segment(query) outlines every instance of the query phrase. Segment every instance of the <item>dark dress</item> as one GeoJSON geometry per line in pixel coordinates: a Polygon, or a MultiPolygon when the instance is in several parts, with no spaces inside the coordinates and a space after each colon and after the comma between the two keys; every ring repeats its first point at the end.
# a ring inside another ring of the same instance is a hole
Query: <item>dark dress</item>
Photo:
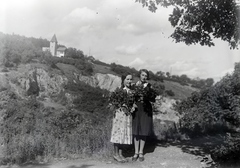
{"type": "Polygon", "coordinates": [[[153,119],[152,106],[150,102],[150,101],[153,102],[155,101],[155,98],[144,98],[144,101],[138,101],[136,102],[137,106],[137,108],[135,112],[133,113],[132,124],[132,131],[133,135],[144,136],[150,136],[153,132],[153,119]]]}

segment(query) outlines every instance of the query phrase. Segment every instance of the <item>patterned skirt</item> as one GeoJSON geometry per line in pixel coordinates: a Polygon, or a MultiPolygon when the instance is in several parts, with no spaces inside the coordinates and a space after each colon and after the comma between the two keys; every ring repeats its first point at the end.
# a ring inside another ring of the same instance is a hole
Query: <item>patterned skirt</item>
{"type": "Polygon", "coordinates": [[[130,115],[126,115],[120,108],[116,110],[115,115],[113,119],[112,129],[111,134],[111,138],[110,142],[114,143],[123,144],[132,144],[132,116],[130,115]]]}

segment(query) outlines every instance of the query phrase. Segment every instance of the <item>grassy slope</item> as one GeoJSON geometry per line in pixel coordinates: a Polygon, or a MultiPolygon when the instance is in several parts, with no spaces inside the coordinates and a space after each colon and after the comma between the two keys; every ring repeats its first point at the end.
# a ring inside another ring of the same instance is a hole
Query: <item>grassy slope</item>
{"type": "MultiPolygon", "coordinates": [[[[166,90],[172,90],[175,94],[176,95],[171,98],[175,99],[182,100],[190,96],[192,92],[197,91],[199,90],[190,86],[183,86],[177,82],[169,81],[164,80],[163,84],[161,81],[160,83],[164,85],[166,90]]],[[[58,62],[57,66],[66,76],[70,80],[74,78],[74,77],[73,73],[78,74],[81,72],[78,69],[71,65],[59,63],[58,62]]],[[[93,64],[93,73],[97,73],[108,74],[119,75],[115,73],[116,72],[111,71],[110,67],[102,65],[97,64],[93,64]]],[[[135,76],[134,81],[135,83],[138,79],[138,77],[136,77],[135,76]]]]}
{"type": "MultiPolygon", "coordinates": [[[[176,95],[170,98],[181,100],[182,100],[186,98],[191,95],[192,92],[197,91],[198,91],[198,89],[188,86],[183,86],[180,84],[176,82],[168,81],[165,80],[163,83],[161,82],[165,87],[166,90],[172,90],[175,94],[176,95]]],[[[60,69],[50,73],[56,73],[56,71],[58,71],[57,73],[62,72],[69,80],[74,79],[74,75],[72,74],[79,74],[80,72],[78,69],[71,65],[59,63],[58,62],[57,67],[60,69]]],[[[115,72],[111,71],[110,67],[102,65],[94,64],[93,65],[93,69],[94,73],[98,73],[109,74],[117,75],[115,72]]],[[[46,65],[42,64],[31,64],[31,66],[37,67],[41,67],[45,69],[47,69],[46,65]]],[[[19,72],[21,73],[22,69],[25,69],[24,66],[19,66],[18,71],[19,72]]],[[[135,83],[138,79],[138,77],[136,77],[135,76],[134,81],[135,83]]]]}
{"type": "Polygon", "coordinates": [[[115,72],[111,71],[110,67],[109,67],[102,65],[97,64],[93,64],[93,72],[95,73],[110,74],[117,75],[115,72]]]}
{"type": "MultiPolygon", "coordinates": [[[[176,82],[168,81],[165,80],[163,83],[161,82],[165,87],[166,90],[172,90],[175,94],[176,95],[171,98],[182,100],[190,96],[192,92],[197,91],[198,91],[198,89],[188,86],[183,86],[180,84],[176,82]]],[[[112,74],[117,75],[115,72],[111,71],[110,67],[105,66],[96,64],[93,64],[94,68],[93,67],[95,73],[112,74]]],[[[136,76],[134,79],[134,82],[139,79],[136,76]]]]}
{"type": "Polygon", "coordinates": [[[166,90],[172,90],[175,94],[176,95],[172,97],[175,99],[177,99],[181,100],[185,99],[190,96],[192,92],[197,91],[199,90],[190,86],[183,86],[180,84],[176,82],[168,81],[165,80],[163,84],[164,84],[166,90]]]}

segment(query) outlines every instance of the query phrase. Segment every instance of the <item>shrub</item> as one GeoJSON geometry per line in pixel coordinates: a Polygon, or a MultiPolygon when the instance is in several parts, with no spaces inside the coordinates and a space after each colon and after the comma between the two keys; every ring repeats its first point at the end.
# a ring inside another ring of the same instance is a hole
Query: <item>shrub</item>
{"type": "Polygon", "coordinates": [[[14,64],[11,62],[8,61],[4,63],[4,66],[7,67],[14,67],[14,64]]]}
{"type": "Polygon", "coordinates": [[[9,72],[9,71],[6,67],[2,69],[2,72],[9,72]]]}
{"type": "Polygon", "coordinates": [[[45,56],[43,56],[40,58],[42,63],[46,63],[47,64],[53,68],[59,68],[55,65],[58,63],[69,64],[74,66],[78,69],[85,75],[91,75],[93,71],[93,67],[92,67],[91,63],[90,63],[85,59],[84,58],[80,59],[73,58],[69,57],[55,57],[46,55],[49,54],[47,52],[45,56]]]}
{"type": "Polygon", "coordinates": [[[165,90],[165,86],[164,85],[159,83],[160,82],[154,82],[152,85],[152,86],[156,91],[158,96],[159,95],[163,95],[163,94],[165,90]]]}
{"type": "Polygon", "coordinates": [[[69,82],[66,87],[66,90],[71,92],[74,94],[76,94],[76,98],[73,100],[73,104],[76,106],[74,107],[82,111],[93,112],[104,113],[107,111],[106,108],[108,104],[108,100],[107,95],[110,93],[106,90],[103,90],[99,88],[92,87],[89,85],[83,82],[73,83],[75,82],[69,82]]]}
{"type": "Polygon", "coordinates": [[[33,81],[30,77],[29,80],[30,80],[29,83],[29,89],[27,91],[27,95],[34,95],[38,96],[39,94],[40,89],[38,84],[36,71],[34,71],[33,76],[33,81]]]}
{"type": "Polygon", "coordinates": [[[199,92],[194,92],[191,97],[188,98],[177,105],[176,108],[183,116],[181,119],[183,128],[191,133],[200,134],[212,133],[215,134],[220,133],[229,134],[231,138],[227,140],[230,146],[224,146],[216,149],[214,153],[218,157],[217,161],[221,160],[221,158],[225,161],[224,157],[231,155],[231,159],[238,158],[240,152],[239,145],[236,141],[237,137],[232,137],[231,134],[238,132],[239,134],[240,120],[240,63],[235,64],[235,69],[232,75],[226,75],[221,81],[210,87],[199,92]]]}
{"type": "Polygon", "coordinates": [[[139,75],[138,74],[138,71],[136,69],[128,67],[123,66],[118,64],[112,63],[110,65],[111,70],[117,74],[120,75],[122,75],[130,73],[134,75],[135,76],[139,75]]]}
{"type": "Polygon", "coordinates": [[[27,100],[13,100],[8,103],[6,111],[3,115],[3,119],[1,127],[1,133],[3,137],[4,149],[4,161],[12,163],[22,163],[24,162],[42,159],[50,159],[56,157],[61,157],[70,158],[79,157],[84,155],[91,156],[95,153],[103,155],[110,155],[112,146],[109,141],[110,137],[111,123],[110,117],[106,115],[85,113],[74,110],[57,110],[53,108],[46,108],[34,98],[27,100]]]}
{"type": "Polygon", "coordinates": [[[169,96],[175,96],[174,92],[171,90],[166,90],[165,93],[169,96]]]}
{"type": "Polygon", "coordinates": [[[225,143],[224,145],[219,146],[213,150],[211,156],[215,161],[219,163],[220,167],[229,167],[233,166],[234,167],[239,166],[240,154],[240,136],[238,135],[234,135],[237,136],[233,138],[233,136],[231,135],[226,138],[225,143]]]}
{"type": "Polygon", "coordinates": [[[5,87],[1,87],[0,90],[0,92],[5,91],[8,89],[5,87]]]}

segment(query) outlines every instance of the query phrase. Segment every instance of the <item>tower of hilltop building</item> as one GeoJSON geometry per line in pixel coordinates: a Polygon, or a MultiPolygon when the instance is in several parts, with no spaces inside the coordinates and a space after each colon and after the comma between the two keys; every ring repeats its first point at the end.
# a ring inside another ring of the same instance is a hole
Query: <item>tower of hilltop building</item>
{"type": "Polygon", "coordinates": [[[50,42],[50,54],[51,52],[52,56],[56,56],[57,48],[57,44],[58,46],[57,42],[58,44],[57,39],[55,34],[54,34],[50,42]]]}

